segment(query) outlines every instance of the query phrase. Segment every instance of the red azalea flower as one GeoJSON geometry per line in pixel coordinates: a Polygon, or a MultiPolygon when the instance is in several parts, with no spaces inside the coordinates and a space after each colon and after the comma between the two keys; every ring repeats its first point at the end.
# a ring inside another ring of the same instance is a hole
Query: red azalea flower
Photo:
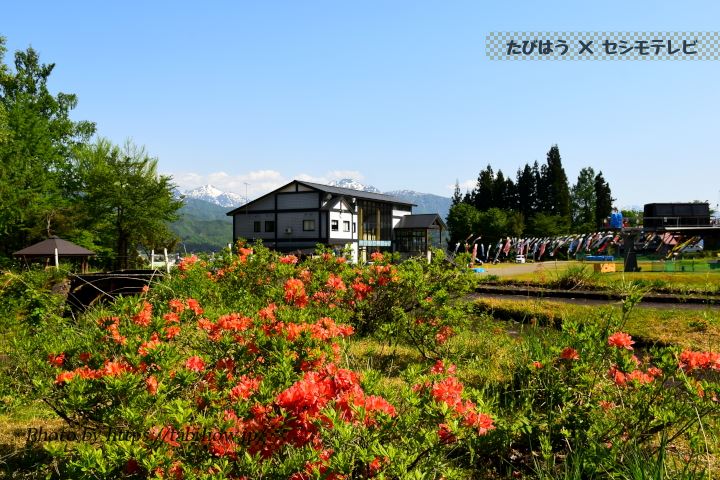
{"type": "Polygon", "coordinates": [[[579,360],[580,358],[578,352],[574,349],[570,347],[566,347],[561,353],[561,358],[565,360],[579,360]]]}
{"type": "Polygon", "coordinates": [[[438,434],[441,444],[449,444],[453,443],[457,441],[457,437],[452,433],[447,424],[441,423],[438,427],[438,434]]]}
{"type": "Polygon", "coordinates": [[[346,286],[341,277],[337,276],[333,274],[330,274],[328,279],[326,285],[334,290],[339,291],[346,291],[346,286]]]}
{"type": "Polygon", "coordinates": [[[156,395],[158,387],[158,382],[155,376],[150,376],[145,380],[147,392],[151,394],[149,395],[156,395]]]}
{"type": "Polygon", "coordinates": [[[153,309],[151,304],[145,301],[144,300],[143,306],[140,312],[133,317],[133,322],[140,326],[146,327],[150,324],[152,317],[152,313],[153,309]]]}
{"type": "Polygon", "coordinates": [[[57,375],[54,383],[57,384],[61,384],[70,382],[74,377],[75,377],[76,373],[71,371],[65,371],[67,372],[62,372],[57,375]]]}
{"type": "Polygon", "coordinates": [[[203,309],[199,305],[198,301],[192,298],[188,298],[187,301],[187,307],[197,315],[201,315],[203,313],[203,309]]]}
{"type": "Polygon", "coordinates": [[[621,332],[616,332],[608,337],[608,345],[617,347],[618,348],[623,348],[629,350],[633,350],[632,345],[636,342],[634,342],[629,334],[621,332]]]}
{"type": "Polygon", "coordinates": [[[170,326],[165,329],[165,335],[166,339],[170,340],[172,339],[180,333],[180,327],[178,326],[170,326]]]}
{"type": "Polygon", "coordinates": [[[285,264],[293,264],[291,265],[297,264],[298,260],[298,258],[294,255],[287,255],[280,257],[279,262],[285,264]]]}
{"type": "Polygon", "coordinates": [[[205,368],[205,362],[198,356],[193,356],[188,358],[185,363],[185,367],[189,370],[197,372],[202,372],[205,368]]]}
{"type": "Polygon", "coordinates": [[[291,278],[286,281],[284,286],[285,292],[284,298],[287,303],[293,304],[303,309],[308,303],[308,298],[305,292],[304,283],[299,279],[291,278]]]}
{"type": "Polygon", "coordinates": [[[442,326],[438,332],[435,336],[435,339],[438,345],[442,345],[447,342],[450,337],[454,335],[454,332],[452,328],[448,326],[442,326]]]}
{"type": "Polygon", "coordinates": [[[181,300],[177,299],[171,299],[168,303],[169,306],[174,313],[180,313],[185,309],[185,305],[181,300]]]}
{"type": "Polygon", "coordinates": [[[65,358],[65,353],[61,353],[57,355],[50,353],[52,354],[48,354],[48,360],[50,364],[57,367],[61,367],[63,365],[65,358]]]}

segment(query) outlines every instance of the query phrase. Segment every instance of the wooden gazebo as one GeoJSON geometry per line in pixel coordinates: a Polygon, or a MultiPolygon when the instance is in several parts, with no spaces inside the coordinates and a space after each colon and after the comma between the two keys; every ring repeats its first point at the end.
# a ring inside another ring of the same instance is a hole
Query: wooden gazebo
{"type": "Polygon", "coordinates": [[[53,236],[45,240],[32,245],[13,253],[13,256],[23,258],[26,262],[37,259],[44,259],[47,266],[51,264],[58,266],[59,259],[64,258],[68,258],[80,261],[81,271],[85,272],[87,269],[89,256],[95,256],[94,252],[63,239],[53,236]]]}

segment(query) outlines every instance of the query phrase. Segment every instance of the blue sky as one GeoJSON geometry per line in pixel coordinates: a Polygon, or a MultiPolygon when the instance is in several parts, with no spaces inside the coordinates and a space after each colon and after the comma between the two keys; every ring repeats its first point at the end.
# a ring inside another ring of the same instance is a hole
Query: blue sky
{"type": "Polygon", "coordinates": [[[121,2],[18,2],[4,6],[0,28],[10,52],[32,45],[46,63],[56,62],[50,88],[78,94],[79,104],[72,117],[96,121],[99,134],[120,143],[129,137],[159,158],[160,167],[185,189],[209,182],[242,195],[247,181],[251,198],[295,177],[325,181],[349,175],[384,190],[410,189],[450,196],[455,179],[470,186],[487,163],[514,177],[518,166],[543,160],[551,144],[558,144],[571,183],[585,165],[603,171],[620,206],[666,201],[708,200],[714,208],[720,199],[719,62],[607,61],[522,62],[490,61],[485,56],[485,36],[492,31],[720,31],[720,5],[716,2],[470,2],[395,1],[121,2]]]}

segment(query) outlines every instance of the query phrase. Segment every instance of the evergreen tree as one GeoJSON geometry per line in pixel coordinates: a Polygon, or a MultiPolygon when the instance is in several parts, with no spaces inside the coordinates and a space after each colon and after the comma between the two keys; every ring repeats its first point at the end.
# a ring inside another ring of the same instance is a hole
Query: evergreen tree
{"type": "Polygon", "coordinates": [[[463,201],[463,197],[460,190],[459,181],[456,179],[453,196],[452,198],[452,202],[451,206],[455,206],[463,201]]]}
{"type": "Polygon", "coordinates": [[[553,145],[547,153],[547,167],[545,170],[545,180],[548,191],[549,212],[563,218],[570,219],[570,194],[567,176],[562,165],[559,149],[557,145],[553,145]]]}
{"type": "Polygon", "coordinates": [[[512,179],[508,177],[505,181],[505,186],[504,190],[505,192],[505,196],[506,208],[514,211],[518,211],[517,188],[515,184],[512,179]]]}
{"type": "Polygon", "coordinates": [[[507,199],[506,184],[504,175],[502,170],[498,170],[497,174],[493,183],[493,192],[492,199],[493,197],[492,206],[493,208],[506,209],[508,208],[507,199]]]}
{"type": "Polygon", "coordinates": [[[596,200],[595,213],[597,228],[602,228],[606,219],[609,217],[612,212],[612,205],[615,199],[611,195],[611,190],[609,185],[605,180],[602,174],[602,170],[595,176],[594,183],[594,187],[596,200]]]}
{"type": "Polygon", "coordinates": [[[475,189],[473,193],[473,203],[476,209],[480,211],[485,211],[492,207],[494,203],[494,188],[495,176],[492,168],[489,164],[486,169],[480,172],[475,189]]]}
{"type": "Polygon", "coordinates": [[[516,180],[516,202],[518,211],[526,218],[530,218],[535,211],[535,206],[537,202],[536,181],[531,168],[527,163],[522,170],[518,170],[516,180]]]}
{"type": "Polygon", "coordinates": [[[547,166],[543,164],[541,168],[536,160],[532,168],[532,173],[534,178],[535,188],[534,208],[533,206],[534,213],[545,212],[550,211],[549,196],[549,188],[547,182],[547,166]]]}

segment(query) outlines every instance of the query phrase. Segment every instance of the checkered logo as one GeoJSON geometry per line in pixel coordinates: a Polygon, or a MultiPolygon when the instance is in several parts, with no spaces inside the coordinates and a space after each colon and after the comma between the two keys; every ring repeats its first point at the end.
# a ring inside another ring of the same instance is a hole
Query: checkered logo
{"type": "Polygon", "coordinates": [[[540,60],[638,60],[642,61],[657,60],[687,61],[692,60],[720,60],[720,32],[538,32],[491,32],[486,37],[486,56],[492,60],[512,60],[517,61],[540,60]]]}

